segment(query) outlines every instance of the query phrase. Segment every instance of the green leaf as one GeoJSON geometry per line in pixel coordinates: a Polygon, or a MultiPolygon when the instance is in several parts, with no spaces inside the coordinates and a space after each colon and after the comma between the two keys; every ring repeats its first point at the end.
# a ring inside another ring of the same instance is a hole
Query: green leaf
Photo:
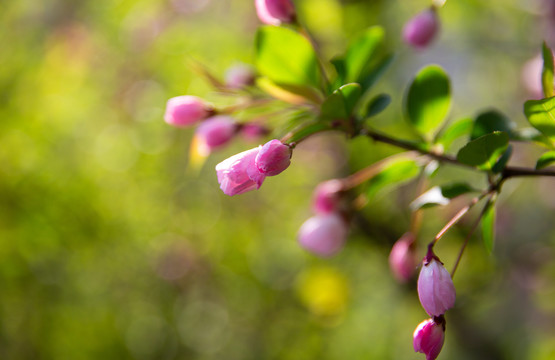
{"type": "Polygon", "coordinates": [[[542,86],[545,98],[555,96],[554,87],[554,61],[553,54],[550,48],[549,48],[544,41],[542,48],[543,65],[542,76],[542,86]]]}
{"type": "Polygon", "coordinates": [[[260,27],[256,35],[256,63],[259,73],[277,84],[287,84],[320,87],[321,76],[316,56],[310,43],[305,37],[294,31],[285,27],[267,26],[260,27]]]}
{"type": "Polygon", "coordinates": [[[455,140],[463,136],[467,136],[471,131],[473,127],[474,123],[473,119],[469,118],[464,118],[454,122],[447,127],[440,136],[437,142],[442,145],[446,150],[450,147],[455,140]]]}
{"type": "Polygon", "coordinates": [[[386,94],[379,94],[371,100],[368,104],[365,112],[364,113],[363,118],[366,118],[374,116],[382,112],[391,102],[391,97],[386,94]]]}
{"type": "Polygon", "coordinates": [[[527,118],[531,125],[541,132],[543,134],[549,138],[552,143],[555,141],[555,97],[550,97],[550,98],[538,100],[530,100],[525,102],[524,107],[524,111],[527,118]]]}
{"type": "Polygon", "coordinates": [[[377,54],[379,49],[383,44],[385,33],[382,27],[375,26],[366,30],[364,34],[355,40],[349,47],[345,56],[344,60],[346,71],[346,76],[345,80],[348,82],[359,82],[359,80],[365,73],[371,61],[377,54]]]}
{"type": "Polygon", "coordinates": [[[463,148],[460,149],[457,155],[457,160],[462,163],[472,166],[475,166],[483,170],[492,170],[493,167],[506,150],[508,146],[509,140],[507,133],[501,132],[495,132],[483,136],[466,144],[463,148]]]}
{"type": "Polygon", "coordinates": [[[256,81],[258,87],[275,98],[292,104],[303,104],[309,102],[320,104],[322,101],[322,96],[319,91],[312,87],[303,85],[285,84],[281,84],[275,83],[268,78],[260,77],[256,81]]]}
{"type": "Polygon", "coordinates": [[[475,191],[475,190],[465,183],[456,183],[433,187],[414,200],[410,205],[411,210],[414,211],[422,208],[426,208],[441,205],[447,205],[454,198],[467,193],[475,191]]]}
{"type": "Polygon", "coordinates": [[[330,125],[321,122],[317,122],[303,127],[293,132],[295,133],[286,141],[289,143],[297,142],[313,134],[331,129],[330,125]]]}
{"type": "Polygon", "coordinates": [[[370,198],[374,197],[377,193],[391,186],[408,182],[419,174],[420,167],[415,160],[409,159],[398,159],[387,164],[383,167],[380,173],[373,177],[370,181],[366,191],[367,196],[370,198]]]}
{"type": "Polygon", "coordinates": [[[366,71],[366,75],[363,76],[360,82],[364,91],[365,91],[372,87],[377,80],[382,76],[392,63],[394,59],[394,54],[388,54],[378,61],[373,65],[369,66],[368,70],[366,71]]]}
{"type": "Polygon", "coordinates": [[[513,146],[509,144],[507,148],[503,154],[495,164],[492,168],[493,173],[500,173],[503,171],[512,155],[513,151],[513,146]]]}
{"type": "Polygon", "coordinates": [[[361,89],[360,85],[356,83],[347,84],[334,91],[323,103],[321,109],[321,114],[323,118],[331,120],[342,119],[347,119],[352,115],[353,111],[356,106],[361,95],[361,89]]]}
{"type": "Polygon", "coordinates": [[[450,82],[448,77],[444,70],[438,65],[431,65],[422,69],[416,76],[409,88],[406,100],[406,109],[409,121],[415,128],[426,140],[430,141],[445,119],[450,107],[451,98],[450,93],[450,82]]]}
{"type": "Polygon", "coordinates": [[[332,88],[337,88],[341,86],[341,84],[345,83],[346,74],[346,70],[345,63],[344,59],[340,57],[335,57],[330,61],[334,67],[336,71],[337,75],[333,83],[334,87],[332,88]]]}
{"type": "Polygon", "coordinates": [[[488,253],[491,253],[493,249],[495,238],[495,225],[496,217],[495,198],[491,198],[486,204],[484,208],[482,217],[481,222],[482,233],[484,244],[488,253]]]}
{"type": "Polygon", "coordinates": [[[495,110],[489,110],[478,115],[475,121],[470,138],[470,140],[474,140],[484,135],[497,131],[503,131],[508,133],[510,138],[514,138],[512,136],[514,126],[511,122],[506,116],[499,112],[495,110]]]}
{"type": "Polygon", "coordinates": [[[541,169],[551,165],[555,163],[555,151],[551,151],[543,154],[538,160],[536,164],[536,169],[541,169]]]}

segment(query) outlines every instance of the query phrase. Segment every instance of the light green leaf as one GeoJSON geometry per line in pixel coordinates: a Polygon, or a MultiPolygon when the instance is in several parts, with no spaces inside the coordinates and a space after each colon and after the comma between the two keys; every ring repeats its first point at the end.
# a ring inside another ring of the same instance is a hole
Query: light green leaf
{"type": "Polygon", "coordinates": [[[282,84],[275,83],[269,79],[264,77],[260,77],[256,81],[258,87],[275,98],[292,104],[303,104],[309,102],[320,104],[322,101],[322,93],[313,87],[304,85],[282,84]]]}
{"type": "Polygon", "coordinates": [[[544,41],[542,48],[543,65],[542,74],[542,86],[545,98],[555,96],[554,87],[554,61],[553,54],[550,48],[549,48],[544,41]]]}
{"type": "Polygon", "coordinates": [[[356,83],[347,84],[334,91],[323,103],[321,109],[321,114],[323,118],[332,120],[341,119],[347,119],[352,115],[353,111],[356,106],[361,95],[361,89],[360,85],[356,83]]]}
{"type": "Polygon", "coordinates": [[[536,164],[536,169],[541,169],[551,165],[555,163],[555,151],[551,151],[543,154],[538,160],[536,164]]]}
{"type": "Polygon", "coordinates": [[[433,187],[414,200],[410,205],[411,210],[414,211],[422,208],[426,208],[441,205],[447,205],[454,198],[467,193],[475,191],[475,190],[465,183],[456,183],[433,187]]]}
{"type": "Polygon", "coordinates": [[[379,49],[383,44],[385,33],[382,27],[375,26],[366,30],[364,34],[355,40],[349,47],[345,56],[344,60],[346,71],[346,76],[345,80],[348,82],[359,82],[361,77],[366,73],[367,68],[371,63],[372,59],[376,56],[379,49]]]}
{"type": "Polygon", "coordinates": [[[495,227],[496,217],[495,198],[491,198],[486,204],[484,208],[482,217],[481,222],[482,233],[484,244],[488,253],[491,253],[493,249],[495,238],[495,227]]]}
{"type": "Polygon", "coordinates": [[[466,144],[463,148],[460,149],[457,155],[457,160],[462,163],[472,166],[475,166],[483,170],[491,170],[508,147],[509,139],[507,134],[503,132],[495,132],[483,136],[466,144]]]}
{"type": "Polygon", "coordinates": [[[416,76],[410,86],[406,100],[406,110],[409,121],[414,127],[426,140],[430,141],[445,119],[449,110],[451,101],[450,90],[450,82],[448,77],[444,70],[438,65],[431,65],[422,69],[416,76]]]}
{"type": "Polygon", "coordinates": [[[420,168],[417,162],[411,159],[400,159],[391,162],[383,167],[380,173],[373,177],[370,181],[366,191],[367,196],[370,198],[374,197],[377,193],[391,186],[408,182],[419,174],[420,168]]]}
{"type": "Polygon", "coordinates": [[[513,139],[512,132],[513,134],[514,125],[505,115],[495,110],[489,110],[478,115],[474,123],[471,135],[470,140],[474,140],[481,136],[491,133],[495,131],[503,131],[508,133],[510,138],[513,139]]]}
{"type": "Polygon", "coordinates": [[[450,147],[455,140],[461,137],[469,135],[473,127],[474,123],[473,119],[469,118],[464,118],[454,122],[447,127],[440,136],[437,142],[442,145],[446,150],[450,147]]]}
{"type": "Polygon", "coordinates": [[[530,100],[525,102],[524,107],[524,111],[527,118],[531,125],[534,127],[547,137],[549,138],[552,143],[555,141],[555,97],[545,98],[547,99],[535,100],[530,100]]]}
{"type": "Polygon", "coordinates": [[[277,84],[284,84],[310,86],[318,88],[320,87],[321,76],[316,56],[310,43],[305,37],[294,31],[285,27],[267,26],[260,27],[256,35],[256,63],[259,73],[277,84]]]}

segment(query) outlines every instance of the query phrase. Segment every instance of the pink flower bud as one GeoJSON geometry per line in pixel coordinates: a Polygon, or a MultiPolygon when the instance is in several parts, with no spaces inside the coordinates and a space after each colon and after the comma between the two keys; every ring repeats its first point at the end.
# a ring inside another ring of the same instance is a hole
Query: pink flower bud
{"type": "Polygon", "coordinates": [[[194,96],[178,96],[168,100],[164,117],[165,122],[174,126],[185,126],[192,125],[200,121],[209,116],[210,108],[206,105],[202,99],[194,96]]]}
{"type": "Polygon", "coordinates": [[[290,160],[292,153],[290,146],[284,144],[280,141],[275,139],[260,147],[260,150],[255,160],[256,166],[260,172],[266,176],[274,176],[279,174],[285,170],[290,164],[290,160]]]}
{"type": "Polygon", "coordinates": [[[407,232],[394,244],[389,256],[389,262],[390,268],[397,279],[402,282],[406,282],[410,280],[416,270],[417,262],[412,245],[415,239],[414,234],[407,232]]]}
{"type": "Polygon", "coordinates": [[[196,130],[195,135],[199,142],[199,146],[201,147],[200,152],[204,154],[208,154],[215,149],[223,146],[229,142],[232,139],[237,127],[233,119],[227,116],[214,116],[201,123],[196,130]]]}
{"type": "Polygon", "coordinates": [[[215,169],[216,169],[218,181],[221,189],[225,194],[231,196],[245,193],[246,192],[260,188],[265,176],[259,173],[255,165],[255,159],[259,151],[259,148],[254,148],[235,155],[218,164],[215,169]]]}
{"type": "Polygon", "coordinates": [[[255,4],[258,16],[261,21],[266,24],[273,25],[279,25],[282,23],[290,23],[294,21],[295,17],[295,9],[293,3],[289,0],[255,0],[255,4]]]}
{"type": "Polygon", "coordinates": [[[455,289],[450,275],[441,262],[434,256],[428,255],[423,264],[418,280],[417,286],[420,302],[427,313],[432,316],[439,316],[445,313],[445,311],[454,306],[456,295],[455,289]]]}
{"type": "Polygon", "coordinates": [[[435,360],[438,356],[444,343],[445,331],[444,321],[440,318],[436,318],[440,323],[437,322],[433,319],[429,319],[421,322],[415,330],[413,336],[413,347],[416,352],[424,353],[426,356],[426,360],[435,360]]]}
{"type": "Polygon", "coordinates": [[[241,133],[246,140],[253,141],[258,141],[262,137],[266,136],[270,133],[269,129],[261,125],[259,125],[255,123],[246,123],[242,125],[240,129],[241,133]]]}
{"type": "Polygon", "coordinates": [[[310,218],[303,223],[298,233],[298,240],[301,246],[307,250],[317,255],[324,257],[328,257],[334,255],[342,249],[345,243],[347,234],[347,226],[344,220],[336,213],[330,213],[332,214],[318,215],[310,218]]]}
{"type": "Polygon", "coordinates": [[[320,214],[325,214],[333,212],[337,210],[340,198],[340,192],[343,187],[342,181],[335,179],[326,181],[319,184],[315,189],[313,196],[313,203],[312,207],[315,213],[320,214]]]}
{"type": "Polygon", "coordinates": [[[251,67],[243,64],[239,64],[233,66],[228,69],[225,75],[225,83],[228,88],[237,89],[243,88],[247,86],[253,85],[255,80],[255,73],[251,67]]]}
{"type": "Polygon", "coordinates": [[[417,48],[424,48],[433,40],[439,29],[439,19],[435,10],[433,9],[428,9],[415,16],[407,22],[403,30],[403,37],[405,42],[410,45],[417,48]]]}

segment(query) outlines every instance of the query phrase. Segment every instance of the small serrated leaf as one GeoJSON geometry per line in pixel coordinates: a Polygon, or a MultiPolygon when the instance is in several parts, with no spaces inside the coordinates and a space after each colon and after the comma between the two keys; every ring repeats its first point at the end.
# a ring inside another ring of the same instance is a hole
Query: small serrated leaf
{"type": "Polygon", "coordinates": [[[366,110],[362,118],[366,118],[374,116],[380,113],[387,108],[387,107],[391,102],[391,97],[386,94],[380,94],[375,97],[371,99],[367,106],[366,110]]]}
{"type": "Polygon", "coordinates": [[[469,140],[474,140],[481,136],[497,131],[503,131],[510,135],[508,136],[512,139],[513,128],[514,130],[514,124],[503,114],[496,110],[490,110],[481,113],[477,116],[473,126],[472,132],[469,140]]]}
{"type": "Polygon", "coordinates": [[[550,48],[549,48],[544,41],[542,48],[543,67],[542,72],[542,84],[543,92],[545,97],[551,97],[555,95],[554,88],[554,61],[553,54],[550,48]]]}
{"type": "Polygon", "coordinates": [[[524,112],[530,124],[548,138],[552,143],[555,142],[555,97],[551,97],[546,99],[536,100],[530,100],[525,102],[524,107],[524,112]]]}
{"type": "Polygon", "coordinates": [[[461,137],[469,135],[472,130],[474,122],[472,118],[464,118],[456,121],[451,124],[443,131],[439,137],[437,142],[442,145],[446,150],[450,147],[455,140],[461,137]]]}

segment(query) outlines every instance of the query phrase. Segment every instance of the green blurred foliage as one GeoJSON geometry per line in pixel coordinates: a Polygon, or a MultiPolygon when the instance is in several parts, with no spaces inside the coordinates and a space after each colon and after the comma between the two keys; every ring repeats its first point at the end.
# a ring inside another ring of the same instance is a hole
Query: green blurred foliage
{"type": "MultiPolygon", "coordinates": [[[[392,153],[393,148],[360,139],[349,142],[337,135],[317,136],[296,148],[292,167],[277,178],[268,179],[261,190],[230,199],[219,191],[213,167],[224,158],[255,145],[237,141],[230,147],[213,155],[199,172],[188,169],[188,152],[192,131],[168,127],[162,120],[165,100],[176,95],[193,94],[215,101],[221,100],[191,69],[191,60],[199,61],[221,76],[233,62],[253,62],[254,34],[259,25],[251,0],[185,0],[43,1],[20,0],[3,2],[0,14],[0,252],[0,359],[219,359],[240,360],[285,359],[422,359],[412,351],[412,331],[425,316],[413,286],[396,285],[386,266],[389,247],[409,227],[409,204],[416,196],[414,182],[376,197],[354,221],[347,249],[332,259],[320,260],[302,251],[295,241],[296,230],[310,214],[311,189],[320,181],[350,173],[392,153]]],[[[428,5],[427,1],[298,0],[300,20],[309,25],[327,57],[342,53],[351,39],[372,25],[384,25],[389,46],[398,53],[392,67],[376,86],[376,93],[390,92],[393,103],[373,120],[375,125],[408,138],[401,105],[405,88],[416,71],[429,62],[441,64],[451,76],[453,89],[452,120],[482,112],[486,106],[498,108],[521,126],[525,123],[521,105],[528,95],[520,82],[521,64],[538,53],[543,39],[539,4],[530,0],[448,1],[441,14],[443,32],[430,50],[415,53],[399,42],[403,22],[428,5]]],[[[458,294],[457,307],[448,313],[447,339],[442,359],[517,359],[546,360],[555,358],[554,182],[550,179],[527,179],[508,182],[498,202],[497,244],[491,257],[474,237],[454,279],[458,294]]],[[[431,238],[465,201],[454,201],[448,207],[425,210],[421,241],[431,238]]],[[[438,244],[438,253],[449,268],[471,223],[471,217],[438,244]]],[[[449,167],[440,170],[441,178],[479,183],[484,180],[469,171],[449,167]]],[[[512,161],[532,166],[540,151],[529,145],[517,145],[512,161]]]]}

